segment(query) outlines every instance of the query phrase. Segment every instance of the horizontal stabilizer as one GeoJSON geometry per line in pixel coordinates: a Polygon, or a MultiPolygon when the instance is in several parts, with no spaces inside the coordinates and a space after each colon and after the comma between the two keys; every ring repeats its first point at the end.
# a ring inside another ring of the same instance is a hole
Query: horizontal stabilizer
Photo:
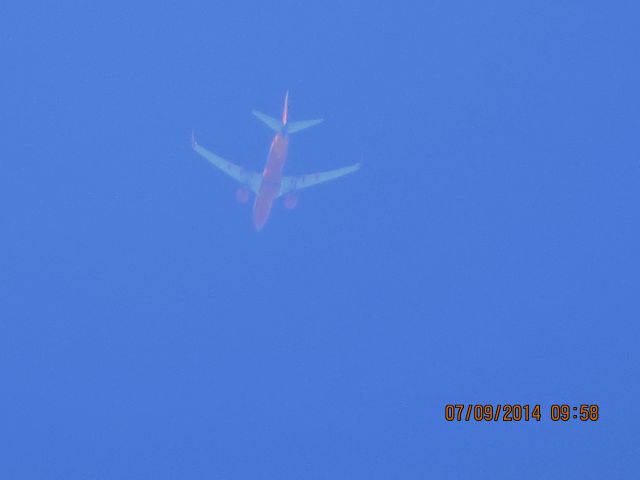
{"type": "Polygon", "coordinates": [[[252,114],[263,122],[276,132],[281,132],[283,128],[283,125],[281,121],[276,119],[256,110],[252,110],[252,114]]]}
{"type": "Polygon", "coordinates": [[[293,122],[289,122],[285,124],[281,121],[256,110],[252,110],[252,114],[255,116],[268,126],[274,131],[280,133],[286,133],[291,134],[319,124],[324,121],[321,119],[317,119],[293,122]]]}
{"type": "Polygon", "coordinates": [[[288,133],[294,133],[301,130],[317,125],[323,122],[323,119],[315,119],[311,120],[307,120],[303,121],[291,122],[287,123],[286,128],[288,133]]]}

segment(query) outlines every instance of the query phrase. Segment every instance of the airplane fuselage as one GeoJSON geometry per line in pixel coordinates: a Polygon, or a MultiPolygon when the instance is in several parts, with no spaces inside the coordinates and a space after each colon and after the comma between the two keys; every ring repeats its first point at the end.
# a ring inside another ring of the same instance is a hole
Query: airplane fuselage
{"type": "MultiPolygon", "coordinates": [[[[271,144],[265,168],[262,175],[262,179],[259,190],[255,198],[253,209],[253,222],[256,230],[261,230],[268,220],[274,200],[278,197],[281,187],[282,177],[283,170],[287,159],[288,145],[289,139],[286,133],[277,132],[274,137],[271,144]]],[[[285,104],[285,113],[286,111],[286,102],[285,104]]]]}

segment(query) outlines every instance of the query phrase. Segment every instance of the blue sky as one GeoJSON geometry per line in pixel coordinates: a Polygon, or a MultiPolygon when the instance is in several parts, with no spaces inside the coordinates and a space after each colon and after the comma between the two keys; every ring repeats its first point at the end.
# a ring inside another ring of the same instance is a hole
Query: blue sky
{"type": "Polygon", "coordinates": [[[639,391],[640,159],[638,8],[631,2],[370,2],[346,2],[161,2],[153,6],[118,1],[96,6],[71,1],[4,4],[0,9],[3,65],[0,152],[1,268],[0,272],[1,478],[369,479],[374,478],[635,478],[640,470],[636,401],[639,391]],[[271,132],[249,115],[253,107],[277,116],[288,88],[291,120],[324,117],[326,123],[292,137],[286,173],[300,174],[364,161],[358,174],[303,192],[293,212],[277,204],[264,232],[252,230],[250,207],[234,203],[235,185],[190,150],[191,131],[211,151],[258,171],[265,163],[271,132]],[[544,418],[540,423],[446,423],[443,416],[446,403],[541,404],[544,418]],[[549,421],[550,404],[599,404],[602,418],[595,423],[549,421]]]}

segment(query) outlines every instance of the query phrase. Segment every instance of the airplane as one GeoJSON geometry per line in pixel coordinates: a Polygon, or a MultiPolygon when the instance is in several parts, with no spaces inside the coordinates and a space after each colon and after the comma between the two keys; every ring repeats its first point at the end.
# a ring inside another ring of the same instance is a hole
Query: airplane
{"type": "Polygon", "coordinates": [[[284,196],[284,204],[287,209],[293,209],[297,204],[296,191],[332,180],[356,171],[361,167],[359,163],[349,166],[333,170],[300,176],[283,176],[283,169],[286,163],[289,140],[289,135],[321,123],[324,119],[318,119],[292,122],[288,122],[288,90],[285,96],[281,121],[256,110],[251,111],[253,115],[275,131],[275,135],[271,143],[265,167],[262,173],[253,172],[222,158],[199,145],[192,133],[192,148],[216,167],[241,184],[236,193],[236,199],[242,203],[248,203],[250,192],[254,192],[255,198],[253,209],[253,225],[257,231],[262,230],[269,218],[274,201],[278,198],[284,196]]]}

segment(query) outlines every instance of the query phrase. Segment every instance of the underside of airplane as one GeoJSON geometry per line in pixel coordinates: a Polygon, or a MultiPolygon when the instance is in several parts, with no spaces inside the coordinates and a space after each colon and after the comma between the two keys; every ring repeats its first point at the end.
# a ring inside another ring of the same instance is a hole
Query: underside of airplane
{"type": "Polygon", "coordinates": [[[266,165],[262,174],[251,171],[222,158],[198,144],[192,135],[192,146],[195,151],[220,170],[241,184],[236,194],[237,200],[244,203],[249,200],[250,192],[255,195],[253,214],[254,225],[257,230],[261,230],[267,222],[274,200],[284,196],[284,204],[286,208],[294,208],[297,203],[296,192],[300,190],[332,180],[357,171],[361,167],[359,163],[349,166],[332,170],[299,176],[283,176],[282,172],[287,159],[289,135],[322,123],[322,119],[288,122],[288,91],[285,98],[282,116],[280,120],[255,110],[251,113],[276,132],[269,151],[266,165]]]}

